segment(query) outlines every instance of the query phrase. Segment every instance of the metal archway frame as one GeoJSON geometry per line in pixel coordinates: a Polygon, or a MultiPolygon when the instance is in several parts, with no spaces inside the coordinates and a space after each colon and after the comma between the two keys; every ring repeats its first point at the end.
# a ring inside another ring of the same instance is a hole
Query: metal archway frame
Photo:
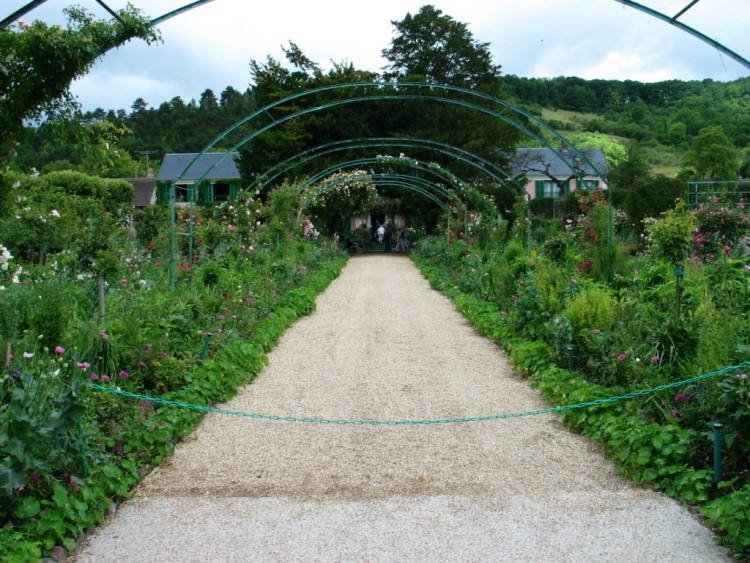
{"type": "MultiPolygon", "coordinates": [[[[444,211],[451,211],[452,207],[441,200],[430,191],[432,189],[452,200],[463,209],[465,217],[467,213],[467,209],[466,205],[455,193],[439,184],[426,179],[404,174],[386,173],[379,174],[367,174],[376,185],[389,186],[404,188],[419,194],[434,202],[444,211]]],[[[346,183],[348,179],[337,179],[326,184],[318,193],[324,193],[346,183]]],[[[450,213],[448,213],[446,219],[447,223],[447,227],[450,227],[450,213]]],[[[297,192],[301,193],[302,189],[297,192]]]]}
{"type": "Polygon", "coordinates": [[[510,188],[509,184],[515,184],[515,179],[503,169],[491,162],[473,153],[446,143],[424,139],[402,138],[359,138],[327,143],[299,153],[277,164],[259,175],[260,180],[251,185],[259,190],[268,187],[273,181],[296,168],[323,156],[353,149],[382,147],[395,148],[416,148],[430,150],[456,159],[471,166],[501,185],[510,188]]]}
{"type": "Polygon", "coordinates": [[[368,158],[355,159],[331,166],[314,174],[299,184],[298,194],[305,191],[314,184],[321,182],[323,178],[337,172],[345,169],[371,165],[386,166],[390,165],[407,167],[424,172],[428,173],[440,179],[462,193],[468,185],[464,181],[459,178],[450,176],[450,173],[434,166],[426,165],[411,161],[395,162],[390,162],[377,157],[370,157],[368,158]]]}
{"type": "MultiPolygon", "coordinates": [[[[399,187],[404,187],[416,192],[426,197],[435,203],[442,209],[449,209],[450,207],[429,190],[431,188],[443,195],[454,200],[461,208],[466,206],[455,194],[436,183],[423,178],[403,174],[387,173],[380,174],[367,174],[376,185],[387,186],[393,185],[399,187]]],[[[325,184],[315,195],[323,194],[343,184],[347,184],[348,179],[337,179],[325,184]]]]}
{"type": "MultiPolygon", "coordinates": [[[[508,112],[518,117],[532,121],[547,131],[582,162],[586,162],[597,175],[605,177],[590,160],[569,141],[546,123],[518,107],[489,95],[454,86],[414,82],[391,83],[371,82],[360,82],[331,85],[293,94],[263,107],[235,123],[218,136],[189,162],[170,187],[170,216],[171,232],[170,240],[171,250],[170,271],[171,285],[175,282],[176,213],[175,206],[176,186],[186,172],[201,156],[213,148],[216,144],[259,116],[264,115],[271,119],[271,123],[257,129],[237,142],[211,166],[203,174],[193,185],[197,189],[214,168],[221,164],[230,154],[260,135],[291,119],[347,104],[369,102],[376,100],[396,100],[401,101],[405,99],[426,100],[464,107],[483,113],[500,120],[523,132],[548,148],[570,167],[578,179],[583,179],[578,166],[572,164],[563,150],[552,145],[521,123],[508,116],[508,112]],[[374,89],[376,93],[362,97],[345,98],[303,109],[276,119],[269,111],[295,100],[320,93],[354,88],[359,89],[374,89]],[[427,90],[431,92],[438,90],[460,94],[498,106],[500,112],[471,102],[453,98],[421,94],[411,94],[409,90],[427,90]],[[393,92],[382,95],[383,91],[393,92]]],[[[190,237],[189,249],[192,255],[193,217],[193,208],[191,204],[189,231],[185,235],[190,237]]]]}
{"type": "Polygon", "coordinates": [[[744,58],[721,43],[707,36],[701,32],[677,20],[687,11],[700,0],[693,0],[684,8],[674,16],[670,17],[660,12],[631,0],[614,0],[617,2],[645,13],[679,29],[693,36],[721,52],[747,68],[750,69],[750,61],[744,58]]]}
{"type": "Polygon", "coordinates": [[[539,118],[512,104],[490,95],[455,86],[416,82],[385,83],[379,82],[360,82],[325,86],[290,95],[267,105],[235,123],[218,136],[190,161],[175,181],[175,184],[182,179],[182,175],[204,154],[241,127],[260,116],[268,116],[272,122],[259,128],[233,145],[226,154],[216,161],[197,181],[198,186],[211,171],[233,152],[263,133],[281,124],[298,117],[344,105],[381,100],[430,100],[475,110],[500,120],[524,133],[549,149],[573,171],[578,179],[582,180],[580,165],[572,162],[562,149],[546,141],[522,123],[508,116],[508,112],[519,118],[529,120],[548,132],[567,150],[583,163],[587,164],[594,173],[601,177],[605,176],[588,157],[567,139],[539,118]],[[345,98],[308,108],[277,118],[273,117],[269,111],[304,97],[326,92],[353,88],[374,88],[378,93],[386,90],[394,92],[387,94],[377,93],[359,97],[345,98]],[[465,95],[498,106],[499,111],[474,103],[455,98],[400,92],[409,89],[434,91],[439,90],[465,95]]]}

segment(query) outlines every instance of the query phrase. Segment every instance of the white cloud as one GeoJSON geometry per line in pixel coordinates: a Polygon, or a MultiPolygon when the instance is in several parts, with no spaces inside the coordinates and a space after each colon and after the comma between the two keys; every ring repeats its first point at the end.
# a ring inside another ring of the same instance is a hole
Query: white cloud
{"type": "Polygon", "coordinates": [[[605,76],[612,76],[619,80],[635,80],[649,82],[667,80],[675,76],[675,68],[668,66],[660,66],[658,62],[654,62],[655,55],[643,55],[636,53],[627,53],[613,52],[607,54],[604,59],[591,65],[568,70],[563,74],[576,76],[586,79],[593,79],[605,76]]]}
{"type": "Polygon", "coordinates": [[[96,99],[101,101],[95,106],[85,108],[92,110],[98,106],[106,110],[113,109],[124,109],[129,110],[133,101],[140,97],[144,97],[143,93],[148,92],[151,97],[149,101],[155,104],[171,99],[184,87],[180,84],[142,75],[130,74],[119,74],[91,73],[76,82],[75,89],[77,96],[82,99],[96,99]]]}
{"type": "MultiPolygon", "coordinates": [[[[209,87],[217,93],[230,85],[243,91],[250,83],[249,60],[265,60],[268,55],[283,61],[281,46],[293,40],[309,58],[329,69],[331,61],[349,61],[358,69],[380,71],[385,63],[380,52],[390,44],[394,31],[391,20],[400,21],[408,12],[416,13],[423,4],[431,3],[456,20],[467,24],[477,41],[489,43],[496,64],[502,65],[503,73],[521,76],[570,76],[647,81],[670,79],[704,79],[731,80],[750,74],[750,70],[696,38],[645,13],[610,0],[384,0],[358,3],[347,0],[252,2],[244,0],[216,0],[167,21],[159,26],[165,42],[148,48],[141,42],[134,42],[106,55],[89,76],[75,84],[74,90],[88,110],[113,103],[113,109],[128,108],[137,96],[154,105],[178,95],[188,101],[209,87]]],[[[749,0],[703,0],[678,20],[721,42],[746,58],[750,58],[746,37],[750,14],[749,0]]],[[[189,0],[129,0],[153,18],[185,5],[189,0]]],[[[50,0],[26,17],[61,21],[61,11],[71,0],[50,0]]],[[[671,17],[689,4],[689,0],[644,0],[640,2],[671,17]]],[[[99,17],[109,17],[94,0],[77,0],[99,17]]],[[[7,12],[26,4],[28,0],[5,0],[7,12]]],[[[107,0],[107,4],[116,9],[124,6],[128,0],[107,0]]]]}

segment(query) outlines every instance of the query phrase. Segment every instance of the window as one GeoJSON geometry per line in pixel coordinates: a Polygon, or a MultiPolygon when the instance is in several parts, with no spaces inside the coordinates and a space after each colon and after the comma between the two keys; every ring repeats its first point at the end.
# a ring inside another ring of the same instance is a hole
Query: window
{"type": "Polygon", "coordinates": [[[599,186],[599,181],[598,179],[594,179],[592,180],[583,180],[579,182],[580,188],[583,189],[593,189],[599,186]]]}
{"type": "Polygon", "coordinates": [[[227,201],[231,199],[230,184],[226,183],[217,183],[213,185],[213,201],[227,201]]]}
{"type": "Polygon", "coordinates": [[[191,201],[192,190],[192,186],[179,184],[175,188],[175,202],[187,202],[191,201]]]}
{"type": "Polygon", "coordinates": [[[556,199],[561,197],[569,192],[569,183],[565,182],[563,189],[555,182],[551,180],[538,180],[535,182],[536,188],[535,196],[537,199],[544,198],[554,198],[556,199]]]}

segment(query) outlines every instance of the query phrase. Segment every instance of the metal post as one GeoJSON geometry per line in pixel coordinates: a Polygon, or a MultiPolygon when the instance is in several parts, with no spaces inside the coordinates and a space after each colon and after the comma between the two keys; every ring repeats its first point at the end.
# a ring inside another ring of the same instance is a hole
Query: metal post
{"type": "Polygon", "coordinates": [[[527,255],[530,257],[531,253],[532,233],[531,232],[531,212],[530,207],[531,195],[527,194],[526,204],[525,208],[526,236],[527,255]]]}
{"type": "Polygon", "coordinates": [[[170,201],[170,288],[174,290],[176,282],[176,268],[175,264],[176,244],[176,183],[172,183],[170,187],[169,197],[170,201]]]}
{"type": "Polygon", "coordinates": [[[82,418],[79,418],[77,425],[78,429],[79,439],[79,449],[81,465],[81,475],[84,479],[88,478],[88,472],[87,453],[85,439],[85,435],[83,427],[82,418]]]}
{"type": "Polygon", "coordinates": [[[201,350],[199,354],[199,361],[201,362],[203,361],[205,357],[211,341],[212,335],[210,334],[206,334],[201,350]]]}
{"type": "Polygon", "coordinates": [[[714,432],[713,431],[714,443],[714,483],[717,484],[722,480],[721,453],[722,431],[722,424],[717,422],[712,424],[714,432]]]}
{"type": "Polygon", "coordinates": [[[573,343],[569,343],[567,347],[567,349],[568,371],[573,372],[574,372],[574,347],[573,343]]]}

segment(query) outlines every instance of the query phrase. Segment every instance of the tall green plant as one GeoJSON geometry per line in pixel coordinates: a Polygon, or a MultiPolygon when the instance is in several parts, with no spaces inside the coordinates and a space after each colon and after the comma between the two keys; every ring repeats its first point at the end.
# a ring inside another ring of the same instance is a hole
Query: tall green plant
{"type": "Polygon", "coordinates": [[[677,200],[674,208],[661,214],[661,219],[647,225],[647,230],[650,241],[650,250],[655,257],[666,260],[673,265],[676,278],[676,291],[675,310],[678,317],[681,313],[681,297],[683,284],[684,264],[691,252],[693,241],[693,232],[696,226],[696,220],[694,214],[690,212],[684,200],[677,200]]]}

